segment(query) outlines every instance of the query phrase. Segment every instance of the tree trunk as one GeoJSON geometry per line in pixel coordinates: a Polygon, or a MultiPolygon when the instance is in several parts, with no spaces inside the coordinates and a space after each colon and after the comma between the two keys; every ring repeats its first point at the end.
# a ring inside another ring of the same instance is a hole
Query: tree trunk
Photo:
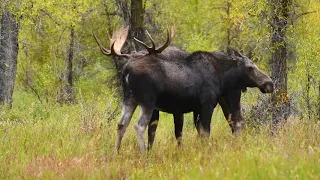
{"type": "Polygon", "coordinates": [[[230,11],[232,4],[230,0],[227,0],[226,5],[226,13],[228,17],[227,16],[228,20],[227,35],[227,46],[230,46],[231,44],[231,39],[232,41],[231,34],[231,27],[232,29],[231,25],[232,26],[230,22],[230,11]]]}
{"type": "Polygon", "coordinates": [[[65,62],[65,66],[66,68],[64,74],[62,91],[59,99],[58,100],[59,103],[68,102],[70,103],[74,101],[73,82],[73,64],[75,45],[74,38],[75,40],[75,31],[73,25],[70,30],[70,36],[69,50],[68,55],[65,62]]]}
{"type": "Polygon", "coordinates": [[[143,5],[143,1],[141,0],[131,0],[130,7],[129,9],[129,2],[125,0],[115,0],[116,3],[119,9],[119,13],[120,15],[123,19],[125,23],[125,25],[130,27],[127,41],[129,45],[129,47],[127,47],[128,51],[132,51],[133,50],[138,51],[142,49],[142,48],[139,43],[136,43],[133,39],[134,37],[139,39],[143,41],[147,38],[145,38],[144,27],[144,13],[145,11],[143,5]]]}
{"type": "Polygon", "coordinates": [[[132,42],[134,42],[134,50],[139,51],[143,49],[140,44],[133,40],[134,37],[140,40],[145,41],[144,24],[144,14],[143,1],[141,0],[131,0],[131,19],[130,17],[131,26],[130,31],[131,37],[130,37],[132,42]]]}
{"type": "Polygon", "coordinates": [[[0,57],[0,106],[6,103],[10,109],[12,105],[12,97],[14,88],[16,72],[17,67],[18,49],[18,39],[19,27],[17,22],[13,14],[4,8],[2,13],[1,30],[0,38],[1,36],[0,57]]]}
{"type": "MultiPolygon", "coordinates": [[[[128,35],[127,42],[122,49],[126,50],[127,52],[143,50],[139,43],[137,45],[133,38],[135,37],[143,41],[147,38],[145,38],[144,27],[144,12],[143,1],[141,0],[131,0],[130,9],[129,6],[129,2],[125,0],[115,0],[116,3],[119,9],[118,10],[118,14],[123,18],[125,25],[130,27],[128,35]]],[[[115,67],[116,67],[118,80],[120,80],[122,76],[121,72],[124,65],[126,61],[122,58],[116,57],[112,57],[115,67]]],[[[121,84],[121,80],[120,83],[118,84],[121,84]]]]}
{"type": "Polygon", "coordinates": [[[122,17],[124,21],[127,26],[130,25],[130,13],[127,0],[115,0],[116,3],[119,9],[118,11],[120,16],[122,17]]]}
{"type": "Polygon", "coordinates": [[[320,121],[320,81],[318,81],[318,100],[317,104],[318,108],[317,109],[318,121],[320,121]]]}
{"type": "Polygon", "coordinates": [[[308,62],[306,62],[306,74],[307,78],[306,87],[306,95],[305,99],[307,108],[308,120],[312,119],[311,118],[311,114],[312,110],[311,103],[310,93],[311,83],[310,66],[308,62]]]}
{"type": "Polygon", "coordinates": [[[291,0],[270,0],[271,9],[272,13],[272,20],[271,24],[272,30],[272,39],[271,44],[272,52],[272,56],[270,60],[270,65],[273,82],[275,87],[275,91],[272,95],[272,104],[274,108],[272,115],[272,121],[274,125],[282,121],[282,120],[286,120],[289,114],[288,110],[289,104],[289,100],[287,92],[287,55],[288,53],[286,37],[286,33],[288,22],[289,14],[290,12],[291,0]]]}

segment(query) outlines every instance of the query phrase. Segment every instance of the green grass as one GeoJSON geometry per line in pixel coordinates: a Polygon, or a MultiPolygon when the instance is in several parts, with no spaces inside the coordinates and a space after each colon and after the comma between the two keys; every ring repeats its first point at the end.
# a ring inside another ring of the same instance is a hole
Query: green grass
{"type": "Polygon", "coordinates": [[[114,101],[109,107],[107,98],[89,102],[63,106],[52,103],[41,104],[28,95],[22,93],[15,96],[16,100],[12,110],[0,110],[0,179],[204,179],[320,179],[320,123],[310,122],[297,118],[292,117],[286,125],[280,131],[271,137],[268,127],[257,129],[247,128],[240,137],[233,137],[219,109],[214,112],[211,137],[205,141],[198,138],[190,114],[186,116],[183,138],[183,143],[182,147],[177,147],[173,131],[173,121],[171,115],[161,113],[160,121],[153,150],[144,155],[140,153],[133,127],[138,117],[136,113],[124,137],[120,153],[116,152],[114,148],[116,137],[116,125],[119,117],[107,122],[111,109],[115,107],[114,101]]]}

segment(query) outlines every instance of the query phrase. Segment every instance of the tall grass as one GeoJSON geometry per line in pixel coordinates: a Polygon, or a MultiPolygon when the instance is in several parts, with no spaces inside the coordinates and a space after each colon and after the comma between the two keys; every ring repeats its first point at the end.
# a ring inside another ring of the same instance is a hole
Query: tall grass
{"type": "Polygon", "coordinates": [[[268,127],[262,127],[255,129],[249,127],[238,137],[233,136],[219,109],[214,112],[211,137],[206,140],[198,139],[193,123],[191,114],[186,116],[183,138],[183,145],[178,147],[174,137],[172,116],[164,113],[160,114],[160,121],[153,150],[145,154],[140,154],[133,126],[136,122],[137,114],[135,114],[123,140],[121,150],[118,154],[114,148],[116,137],[116,127],[118,116],[112,120],[107,121],[116,104],[107,99],[100,99],[93,102],[83,102],[73,105],[62,106],[52,103],[41,104],[28,95],[21,93],[14,105],[12,110],[0,110],[0,179],[122,179],[257,179],[320,179],[320,124],[293,117],[275,134],[271,136],[268,127]]]}

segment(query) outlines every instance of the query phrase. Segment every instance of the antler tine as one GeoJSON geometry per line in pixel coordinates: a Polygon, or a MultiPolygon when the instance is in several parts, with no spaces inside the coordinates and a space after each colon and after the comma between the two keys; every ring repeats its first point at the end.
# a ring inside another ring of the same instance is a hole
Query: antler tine
{"type": "Polygon", "coordinates": [[[160,53],[167,48],[170,44],[174,36],[174,28],[172,27],[171,26],[171,30],[170,33],[168,29],[167,32],[167,38],[166,43],[154,51],[156,51],[158,53],[160,53]]]}
{"type": "Polygon", "coordinates": [[[143,48],[146,48],[148,52],[150,52],[148,51],[152,48],[150,47],[143,42],[138,39],[134,37],[134,40],[141,44],[143,46],[145,47],[143,48]]]}
{"type": "Polygon", "coordinates": [[[95,39],[95,40],[99,47],[102,53],[106,55],[106,56],[110,56],[111,54],[111,52],[101,45],[100,41],[98,39],[94,33],[93,34],[93,35],[95,39]]]}
{"type": "Polygon", "coordinates": [[[150,47],[143,42],[135,38],[134,39],[139,43],[145,47],[149,54],[153,54],[160,53],[169,46],[174,36],[174,30],[172,26],[170,33],[168,29],[167,31],[167,39],[165,44],[161,46],[157,49],[155,48],[155,44],[153,39],[149,33],[147,30],[146,32],[152,44],[152,46],[150,47]]]}
{"type": "Polygon", "coordinates": [[[152,46],[150,47],[143,42],[138,39],[134,37],[134,40],[141,44],[143,46],[145,46],[143,47],[147,49],[145,50],[147,50],[149,54],[151,54],[155,52],[155,44],[153,39],[147,30],[146,29],[146,34],[147,34],[152,44],[152,46]]]}
{"type": "Polygon", "coordinates": [[[153,39],[147,30],[146,29],[146,34],[147,34],[152,44],[152,48],[151,46],[152,51],[155,51],[155,44],[153,39]]]}

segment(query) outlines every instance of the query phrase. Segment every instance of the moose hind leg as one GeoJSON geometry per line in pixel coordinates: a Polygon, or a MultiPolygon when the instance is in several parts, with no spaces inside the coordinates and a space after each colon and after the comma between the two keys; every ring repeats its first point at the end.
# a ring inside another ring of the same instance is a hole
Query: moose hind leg
{"type": "Polygon", "coordinates": [[[148,150],[151,150],[154,142],[155,135],[159,120],[159,111],[157,110],[153,110],[153,113],[150,121],[148,127],[148,150]]]}
{"type": "Polygon", "coordinates": [[[117,150],[121,149],[120,148],[122,139],[127,127],[128,127],[129,124],[133,114],[137,106],[135,103],[124,103],[122,111],[122,114],[120,120],[118,124],[118,137],[116,147],[117,150]]]}
{"type": "Polygon", "coordinates": [[[145,152],[146,148],[145,146],[144,133],[152,115],[153,111],[153,107],[140,106],[140,113],[139,117],[138,122],[135,127],[135,128],[137,135],[139,145],[142,152],[145,152]]]}

